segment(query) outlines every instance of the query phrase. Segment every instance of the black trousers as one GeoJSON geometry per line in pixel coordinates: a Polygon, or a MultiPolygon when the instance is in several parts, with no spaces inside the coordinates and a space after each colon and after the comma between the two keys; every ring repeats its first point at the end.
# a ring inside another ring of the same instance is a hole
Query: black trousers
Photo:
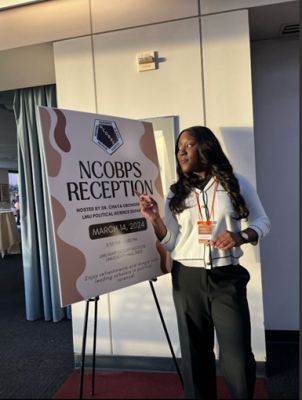
{"type": "Polygon", "coordinates": [[[209,270],[203,268],[187,267],[174,260],[172,270],[173,296],[177,317],[182,357],[183,369],[184,390],[186,399],[200,399],[217,398],[215,357],[214,350],[214,327],[216,331],[219,347],[219,363],[232,399],[252,399],[255,385],[256,373],[256,363],[251,348],[251,333],[250,318],[246,294],[246,286],[250,278],[249,272],[241,266],[233,266],[219,267],[209,270]]]}

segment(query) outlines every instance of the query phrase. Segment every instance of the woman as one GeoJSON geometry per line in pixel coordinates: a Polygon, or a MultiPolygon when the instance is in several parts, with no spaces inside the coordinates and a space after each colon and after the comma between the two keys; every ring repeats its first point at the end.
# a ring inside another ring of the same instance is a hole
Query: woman
{"type": "Polygon", "coordinates": [[[249,181],[241,175],[233,173],[233,169],[214,134],[206,127],[196,126],[183,130],[177,139],[176,150],[178,181],[171,186],[165,209],[165,224],[161,220],[156,202],[149,196],[140,196],[141,213],[151,221],[159,241],[167,251],[171,252],[173,263],[172,273],[173,297],[177,315],[183,366],[184,390],[186,398],[216,398],[216,379],[214,345],[214,327],[218,338],[220,366],[232,398],[252,398],[255,384],[256,364],[251,348],[251,334],[250,319],[246,293],[246,286],[250,278],[249,272],[238,263],[243,253],[240,246],[249,243],[255,245],[269,232],[270,224],[255,190],[249,181]],[[241,220],[247,220],[249,228],[241,230],[241,220]]]}

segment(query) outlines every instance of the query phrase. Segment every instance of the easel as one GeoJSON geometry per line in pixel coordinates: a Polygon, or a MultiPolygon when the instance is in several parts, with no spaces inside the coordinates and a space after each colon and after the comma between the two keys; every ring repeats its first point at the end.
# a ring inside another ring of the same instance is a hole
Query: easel
{"type": "MultiPolygon", "coordinates": [[[[94,325],[93,350],[93,355],[92,378],[92,384],[91,395],[94,396],[95,378],[95,369],[96,347],[97,325],[97,310],[98,306],[99,296],[86,300],[86,305],[84,325],[83,333],[82,350],[81,369],[80,376],[79,399],[82,399],[83,389],[84,374],[85,356],[86,342],[87,334],[88,316],[89,306],[89,302],[95,302],[94,325]]],[[[169,336],[162,314],[153,284],[153,282],[157,281],[156,277],[149,281],[151,289],[160,317],[166,336],[170,349],[181,383],[183,388],[183,382],[181,374],[174,352],[169,336]]]]}

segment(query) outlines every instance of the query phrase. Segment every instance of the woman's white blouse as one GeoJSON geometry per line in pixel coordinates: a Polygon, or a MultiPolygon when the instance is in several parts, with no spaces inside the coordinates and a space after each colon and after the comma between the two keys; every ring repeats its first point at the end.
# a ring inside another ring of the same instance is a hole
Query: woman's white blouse
{"type": "MultiPolygon", "coordinates": [[[[236,266],[239,262],[239,258],[244,254],[240,246],[224,251],[216,249],[212,246],[198,243],[198,233],[197,229],[198,215],[198,210],[195,196],[193,190],[185,201],[187,208],[181,213],[175,216],[172,213],[169,208],[169,201],[175,195],[171,192],[168,194],[165,206],[165,225],[167,229],[167,234],[160,243],[167,251],[171,252],[172,259],[176,260],[187,266],[194,267],[203,267],[207,269],[211,269],[211,262],[213,267],[218,267],[232,264],[236,266]]],[[[255,189],[248,179],[239,174],[235,174],[240,186],[240,190],[243,197],[250,212],[247,223],[248,227],[257,232],[259,241],[251,243],[255,246],[260,240],[267,235],[270,229],[270,222],[265,212],[255,189]]],[[[236,216],[229,197],[222,185],[218,183],[215,198],[212,217],[212,222],[213,238],[225,230],[237,233],[241,231],[241,220],[238,221],[232,217],[236,216]]],[[[206,220],[206,206],[209,212],[212,203],[214,184],[214,177],[207,184],[202,192],[196,188],[196,191],[200,206],[202,216],[202,220],[206,220]]]]}

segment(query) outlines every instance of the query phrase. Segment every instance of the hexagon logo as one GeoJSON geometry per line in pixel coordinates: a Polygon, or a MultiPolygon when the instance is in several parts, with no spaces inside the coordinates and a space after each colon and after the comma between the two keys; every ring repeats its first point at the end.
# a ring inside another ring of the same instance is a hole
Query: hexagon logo
{"type": "Polygon", "coordinates": [[[93,142],[99,146],[111,156],[123,143],[121,135],[117,127],[115,122],[109,121],[95,120],[93,135],[93,142]]]}

